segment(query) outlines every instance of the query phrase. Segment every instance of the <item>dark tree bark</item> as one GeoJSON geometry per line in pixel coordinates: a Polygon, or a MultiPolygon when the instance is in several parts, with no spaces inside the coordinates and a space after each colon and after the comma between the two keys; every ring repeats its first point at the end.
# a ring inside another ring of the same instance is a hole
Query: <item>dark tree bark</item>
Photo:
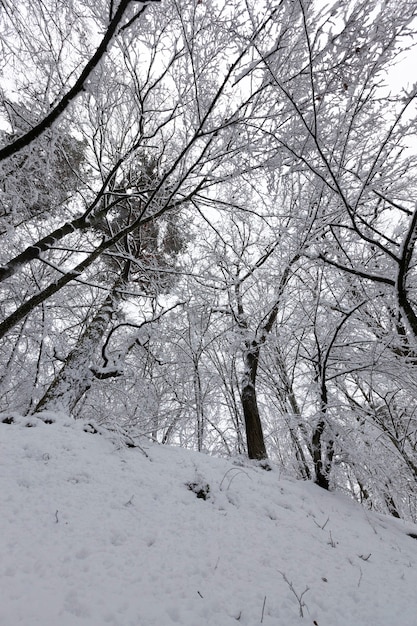
{"type": "MultiPolygon", "coordinates": [[[[73,86],[61,99],[45,118],[29,131],[10,144],[0,150],[0,161],[4,160],[30,144],[36,139],[59,118],[69,105],[79,94],[82,91],[87,80],[105,54],[109,45],[121,22],[128,6],[132,3],[132,0],[121,0],[119,5],[114,15],[109,24],[105,34],[95,53],[87,63],[78,79],[73,86]]],[[[146,8],[146,4],[141,8],[141,12],[146,8]]],[[[147,0],[150,1],[159,1],[157,0],[147,0]]]]}
{"type": "Polygon", "coordinates": [[[248,457],[252,459],[262,460],[267,459],[267,454],[257,400],[256,391],[256,380],[260,350],[260,346],[257,344],[251,352],[250,347],[245,356],[245,372],[242,383],[241,394],[242,407],[244,416],[246,433],[248,457]]]}
{"type": "Polygon", "coordinates": [[[417,341],[417,317],[408,295],[407,286],[407,277],[412,259],[417,239],[417,210],[415,210],[409,225],[409,227],[402,246],[402,253],[400,257],[396,284],[397,298],[399,307],[404,317],[408,321],[408,326],[417,341]]]}
{"type": "MultiPolygon", "coordinates": [[[[241,400],[245,423],[248,454],[249,458],[261,460],[268,458],[257,400],[256,383],[259,360],[261,348],[276,322],[283,293],[289,279],[292,266],[301,257],[297,253],[289,262],[282,274],[275,303],[271,307],[260,324],[252,339],[245,341],[244,364],[244,373],[241,385],[241,400]]],[[[241,294],[241,285],[250,274],[249,272],[240,282],[235,283],[235,293],[237,308],[235,315],[238,324],[242,331],[248,332],[248,321],[245,314],[241,294]]],[[[255,266],[259,268],[272,252],[273,248],[260,258],[255,266]]]]}
{"type": "Polygon", "coordinates": [[[333,438],[328,438],[326,442],[323,441],[323,436],[328,425],[328,394],[327,387],[328,377],[327,370],[329,358],[338,334],[354,312],[362,306],[366,301],[362,301],[344,314],[341,320],[336,327],[325,349],[323,351],[317,339],[316,382],[320,385],[319,396],[319,419],[313,431],[311,445],[316,478],[315,479],[316,484],[328,491],[330,484],[330,475],[332,467],[334,454],[334,442],[333,438]]]}
{"type": "Polygon", "coordinates": [[[334,448],[333,441],[329,440],[324,447],[322,439],[324,433],[326,424],[324,420],[320,419],[313,432],[312,441],[313,460],[315,471],[315,483],[322,488],[329,491],[330,481],[330,475],[334,453],[334,448]]]}
{"type": "MultiPolygon", "coordinates": [[[[323,437],[326,426],[326,416],[328,404],[326,377],[326,369],[327,361],[330,350],[328,349],[322,361],[318,363],[318,368],[319,372],[317,377],[320,382],[320,417],[313,431],[312,438],[312,450],[315,473],[315,483],[327,491],[330,485],[330,474],[334,452],[333,443],[330,439],[325,446],[323,443],[323,437]]],[[[319,349],[319,360],[321,358],[319,349]]]]}

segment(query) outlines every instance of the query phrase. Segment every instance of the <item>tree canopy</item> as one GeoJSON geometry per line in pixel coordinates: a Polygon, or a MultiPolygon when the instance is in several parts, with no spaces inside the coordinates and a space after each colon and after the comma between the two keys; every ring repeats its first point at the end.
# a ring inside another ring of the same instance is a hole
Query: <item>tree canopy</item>
{"type": "Polygon", "coordinates": [[[224,455],[246,454],[267,468],[270,457],[292,475],[347,492],[365,505],[417,520],[417,296],[415,246],[417,236],[416,179],[416,88],[404,70],[415,53],[417,2],[409,0],[330,2],[307,0],[210,2],[206,0],[91,0],[13,2],[2,0],[0,11],[0,60],[3,79],[0,94],[0,355],[0,410],[28,414],[53,409],[123,429],[133,428],[160,443],[172,443],[224,455]]]}

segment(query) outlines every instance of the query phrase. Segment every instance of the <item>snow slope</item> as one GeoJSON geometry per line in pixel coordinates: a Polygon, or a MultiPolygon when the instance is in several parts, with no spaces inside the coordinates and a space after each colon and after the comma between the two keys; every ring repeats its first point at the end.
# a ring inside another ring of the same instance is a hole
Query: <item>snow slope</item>
{"type": "Polygon", "coordinates": [[[50,425],[36,418],[15,418],[13,424],[0,423],[0,626],[206,626],[259,626],[289,626],[308,623],[323,626],[415,626],[417,622],[417,541],[406,534],[417,532],[413,525],[370,513],[341,495],[325,493],[313,484],[284,479],[276,469],[269,472],[249,463],[214,458],[188,451],[142,442],[142,449],[125,447],[105,433],[94,434],[85,422],[49,414],[55,421],[50,425]]]}

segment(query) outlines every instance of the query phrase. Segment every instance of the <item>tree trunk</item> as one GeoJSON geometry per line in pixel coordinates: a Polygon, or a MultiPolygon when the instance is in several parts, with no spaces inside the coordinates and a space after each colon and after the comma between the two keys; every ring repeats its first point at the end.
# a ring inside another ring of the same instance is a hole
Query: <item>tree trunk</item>
{"type": "Polygon", "coordinates": [[[323,445],[322,438],[325,427],[325,422],[322,418],[317,424],[313,432],[312,441],[313,459],[316,477],[314,482],[325,490],[329,490],[330,480],[330,474],[334,452],[334,446],[333,441],[328,441],[324,450],[323,445]]]}
{"type": "Polygon", "coordinates": [[[314,429],[312,437],[312,443],[313,459],[316,477],[315,482],[316,484],[326,490],[329,490],[330,480],[330,475],[334,454],[334,442],[330,438],[324,446],[323,443],[323,436],[326,426],[326,422],[328,403],[328,399],[326,381],[326,367],[329,350],[328,350],[325,358],[319,369],[319,376],[321,380],[320,389],[320,418],[314,429]]]}
{"type": "Polygon", "coordinates": [[[66,358],[63,366],[35,408],[34,413],[49,410],[60,410],[70,414],[84,394],[91,386],[94,375],[91,368],[93,358],[106,330],[120,298],[118,290],[121,283],[117,282],[102,304],[99,310],[79,339],[76,345],[66,358]]]}
{"type": "Polygon", "coordinates": [[[245,371],[242,382],[241,394],[243,411],[245,423],[247,443],[248,457],[251,459],[263,460],[268,458],[265,445],[264,438],[257,400],[255,384],[259,357],[259,345],[253,350],[248,349],[244,357],[245,363],[245,371]]]}
{"type": "Polygon", "coordinates": [[[204,434],[205,426],[205,421],[203,397],[201,378],[199,368],[199,357],[197,354],[193,359],[193,383],[195,403],[197,425],[197,448],[200,453],[203,449],[204,434]]]}

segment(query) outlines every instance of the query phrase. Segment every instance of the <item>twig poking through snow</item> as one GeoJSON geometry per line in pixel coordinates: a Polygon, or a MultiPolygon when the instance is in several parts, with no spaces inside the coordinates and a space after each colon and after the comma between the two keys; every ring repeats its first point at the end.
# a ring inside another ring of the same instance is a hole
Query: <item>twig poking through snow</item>
{"type": "Polygon", "coordinates": [[[240,468],[230,468],[225,474],[223,477],[222,481],[220,482],[219,489],[222,490],[222,486],[224,481],[230,472],[234,471],[238,472],[231,477],[227,487],[226,490],[230,488],[231,484],[234,479],[239,473],[243,473],[249,478],[251,478],[247,472],[240,468]]]}
{"type": "Polygon", "coordinates": [[[318,527],[322,530],[324,530],[325,527],[329,521],[329,516],[326,521],[325,521],[323,525],[318,524],[315,520],[313,520],[317,527],[318,527]]]}
{"type": "Polygon", "coordinates": [[[307,585],[305,589],[301,594],[297,593],[291,581],[289,581],[284,572],[279,572],[282,576],[284,580],[287,584],[292,592],[295,596],[298,602],[299,606],[299,613],[300,617],[304,618],[304,613],[303,611],[304,607],[307,608],[307,606],[303,600],[303,596],[309,591],[309,587],[307,585]]]}
{"type": "Polygon", "coordinates": [[[266,597],[265,595],[263,602],[261,618],[261,624],[263,623],[264,613],[266,601],[266,597]]]}

